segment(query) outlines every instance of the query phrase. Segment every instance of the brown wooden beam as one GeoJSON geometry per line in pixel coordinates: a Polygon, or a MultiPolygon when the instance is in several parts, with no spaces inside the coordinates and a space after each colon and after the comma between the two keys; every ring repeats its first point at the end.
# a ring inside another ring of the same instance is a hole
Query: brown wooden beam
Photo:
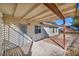
{"type": "Polygon", "coordinates": [[[45,3],[44,5],[57,15],[58,17],[62,19],[64,23],[62,24],[64,25],[63,29],[64,31],[63,36],[64,48],[65,50],[66,44],[66,36],[65,29],[66,31],[65,22],[65,18],[61,12],[56,5],[57,4],[51,3],[45,3]]]}
{"type": "Polygon", "coordinates": [[[41,12],[36,15],[33,16],[27,19],[26,20],[26,21],[30,20],[31,22],[31,18],[32,19],[45,13],[49,11],[47,10],[45,10],[41,12]]]}
{"type": "Polygon", "coordinates": [[[24,14],[19,20],[18,18],[19,22],[25,22],[23,21],[28,19],[23,18],[32,12],[38,7],[42,4],[35,4],[35,5],[31,7],[29,11],[24,14]]]}
{"type": "Polygon", "coordinates": [[[14,9],[12,17],[14,17],[17,7],[18,4],[16,2],[14,9]]]}
{"type": "Polygon", "coordinates": [[[53,39],[50,37],[49,37],[51,41],[52,41],[62,48],[63,49],[65,48],[53,39]]]}
{"type": "Polygon", "coordinates": [[[64,19],[64,16],[63,15],[56,5],[57,4],[51,3],[44,3],[44,5],[57,15],[59,18],[64,19]]]}
{"type": "Polygon", "coordinates": [[[65,23],[66,25],[65,18],[63,21],[63,29],[64,31],[63,36],[64,48],[65,50],[66,48],[66,31],[65,33],[66,29],[65,23]]]}
{"type": "Polygon", "coordinates": [[[44,22],[40,23],[45,26],[54,27],[58,27],[60,26],[53,24],[44,22]]]}
{"type": "Polygon", "coordinates": [[[42,4],[35,4],[30,10],[23,15],[20,19],[23,20],[23,18],[29,14],[33,11],[39,6],[42,4]]]}
{"type": "MultiPolygon", "coordinates": [[[[48,16],[42,17],[42,18],[34,19],[32,22],[34,22],[35,21],[36,22],[37,21],[38,22],[38,21],[52,21],[57,19],[53,19],[58,16],[54,16],[53,18],[52,14],[48,16]],[[51,18],[50,16],[52,16],[51,18]],[[47,18],[47,17],[49,17],[47,18]],[[45,18],[45,19],[44,19],[45,18]],[[49,18],[50,18],[50,19],[49,18]],[[39,19],[39,20],[38,20],[39,19]],[[49,20],[48,19],[49,19],[49,20]]],[[[75,16],[75,10],[69,12],[68,11],[63,13],[64,17],[67,18],[67,17],[74,17],[75,16]],[[73,14],[72,16],[71,14],[73,14]],[[69,15],[70,15],[70,16],[69,15]]],[[[59,18],[58,19],[59,19],[59,18]]]]}
{"type": "Polygon", "coordinates": [[[76,15],[77,17],[77,3],[75,7],[76,7],[75,17],[76,15]]]}

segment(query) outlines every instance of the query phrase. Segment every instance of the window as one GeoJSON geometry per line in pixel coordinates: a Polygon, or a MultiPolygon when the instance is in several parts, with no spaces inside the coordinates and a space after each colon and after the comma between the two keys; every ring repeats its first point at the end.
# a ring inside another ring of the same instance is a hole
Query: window
{"type": "Polygon", "coordinates": [[[54,26],[53,28],[53,34],[54,32],[54,26]]]}
{"type": "Polygon", "coordinates": [[[57,29],[56,27],[56,31],[57,33],[57,29]]]}
{"type": "Polygon", "coordinates": [[[22,32],[23,34],[27,34],[27,25],[23,24],[19,24],[19,28],[22,32]]]}
{"type": "Polygon", "coordinates": [[[53,27],[48,27],[51,29],[53,27]]]}
{"type": "Polygon", "coordinates": [[[41,26],[39,26],[35,25],[35,34],[41,33],[41,26]]]}

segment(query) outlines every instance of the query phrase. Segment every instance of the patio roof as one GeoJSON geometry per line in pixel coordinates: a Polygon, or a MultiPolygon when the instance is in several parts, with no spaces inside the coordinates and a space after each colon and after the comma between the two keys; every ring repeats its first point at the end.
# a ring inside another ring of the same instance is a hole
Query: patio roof
{"type": "MultiPolygon", "coordinates": [[[[15,3],[10,4],[9,2],[9,4],[5,3],[4,4],[0,4],[0,10],[3,14],[4,15],[3,18],[8,22],[15,21],[13,22],[25,24],[33,22],[47,22],[62,18],[62,17],[59,16],[58,13],[53,11],[53,12],[48,8],[44,5],[46,4],[39,3],[41,4],[33,3],[35,4],[32,3],[28,4],[22,3],[24,4],[20,3],[14,4],[15,3]]],[[[60,4],[55,4],[55,5],[61,13],[62,14],[64,18],[69,17],[74,17],[76,12],[76,4],[74,3],[68,4],[70,3],[63,3],[65,4],[58,3],[60,4]]],[[[56,8],[55,10],[57,10],[56,8]]]]}

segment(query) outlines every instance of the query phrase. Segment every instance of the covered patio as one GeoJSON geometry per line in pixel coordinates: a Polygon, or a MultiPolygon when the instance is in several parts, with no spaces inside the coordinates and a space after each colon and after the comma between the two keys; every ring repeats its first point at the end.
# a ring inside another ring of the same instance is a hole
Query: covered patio
{"type": "MultiPolygon", "coordinates": [[[[78,19],[79,16],[78,15],[77,4],[75,3],[37,3],[39,4],[35,3],[28,3],[30,4],[25,3],[21,4],[23,3],[14,3],[10,4],[4,3],[5,4],[0,4],[0,31],[1,29],[0,40],[1,40],[0,45],[2,47],[0,54],[0,55],[9,56],[7,55],[14,56],[18,55],[25,56],[23,55],[28,56],[43,56],[41,55],[47,56],[45,55],[54,56],[62,56],[66,55],[66,51],[70,48],[72,47],[79,48],[78,46],[79,42],[79,36],[78,38],[79,34],[78,36],[79,31],[67,27],[66,24],[65,18],[71,17],[75,19],[74,20],[78,19]],[[49,36],[47,32],[44,30],[44,26],[51,27],[51,28],[55,27],[57,28],[62,27],[62,31],[59,30],[59,34],[54,36],[49,36]],[[59,19],[60,19],[64,22],[63,23],[62,25],[51,24],[53,23],[50,23],[54,21],[59,19]],[[34,33],[33,32],[35,27],[33,26],[39,27],[39,30],[34,33]],[[39,32],[41,32],[41,34],[37,34],[37,35],[35,34],[39,32]],[[18,48],[19,54],[17,51],[18,48]],[[41,31],[40,29],[41,27],[42,29],[41,31]],[[24,28],[28,27],[27,28],[27,29],[24,28]],[[38,25],[40,26],[35,26],[38,25]],[[20,27],[21,26],[23,27],[20,27]],[[25,29],[22,29],[23,28],[25,29]]],[[[72,25],[74,26],[78,26],[79,24],[77,23],[77,24],[72,25]]]]}

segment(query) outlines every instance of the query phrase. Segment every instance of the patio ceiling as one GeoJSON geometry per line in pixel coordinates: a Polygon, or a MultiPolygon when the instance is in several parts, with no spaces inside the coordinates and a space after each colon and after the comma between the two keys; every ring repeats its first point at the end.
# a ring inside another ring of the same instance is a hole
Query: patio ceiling
{"type": "MultiPolygon", "coordinates": [[[[2,12],[4,16],[2,17],[8,22],[12,22],[13,21],[17,23],[28,24],[26,23],[37,22],[47,22],[52,21],[58,19],[62,18],[61,17],[59,18],[59,16],[55,13],[53,12],[43,4],[39,3],[41,4],[38,4],[34,3],[36,4],[29,3],[31,4],[26,3],[25,5],[25,3],[21,4],[23,3],[11,4],[7,3],[9,4],[5,3],[7,4],[0,4],[0,12],[2,12]]],[[[57,6],[59,10],[62,14],[64,17],[64,18],[69,17],[74,17],[76,12],[76,4],[74,3],[72,4],[71,2],[70,4],[66,3],[62,4],[60,3],[55,5],[57,6]]]]}

